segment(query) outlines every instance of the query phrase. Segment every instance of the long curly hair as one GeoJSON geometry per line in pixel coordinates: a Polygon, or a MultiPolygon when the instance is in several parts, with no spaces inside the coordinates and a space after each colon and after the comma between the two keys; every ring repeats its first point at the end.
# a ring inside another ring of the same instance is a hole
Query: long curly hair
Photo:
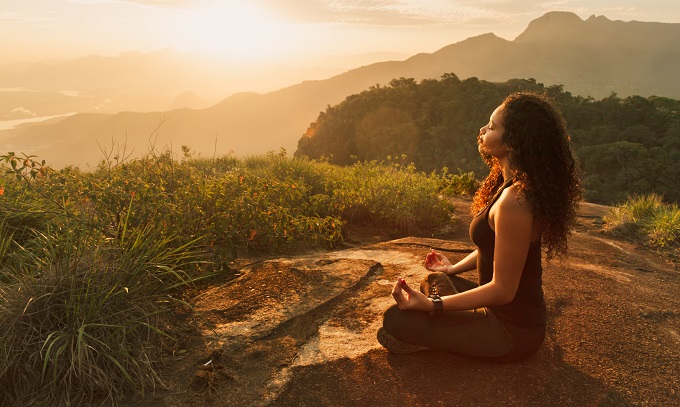
{"type": "MultiPolygon", "coordinates": [[[[520,183],[520,190],[532,204],[534,220],[542,231],[542,242],[547,252],[547,259],[567,254],[567,242],[581,196],[581,189],[578,170],[570,148],[570,141],[562,115],[545,95],[528,92],[518,92],[510,95],[504,100],[501,121],[504,128],[503,140],[508,147],[508,157],[514,178],[520,183]]],[[[498,159],[488,156],[482,157],[490,168],[490,172],[477,191],[473,199],[472,208],[474,214],[485,208],[504,181],[498,159]]]]}

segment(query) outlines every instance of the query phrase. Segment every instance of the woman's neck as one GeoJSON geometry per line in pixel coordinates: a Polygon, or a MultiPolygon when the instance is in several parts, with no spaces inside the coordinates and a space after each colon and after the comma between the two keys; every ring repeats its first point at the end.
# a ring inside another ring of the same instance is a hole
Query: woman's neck
{"type": "Polygon", "coordinates": [[[511,178],[512,178],[513,174],[513,171],[511,170],[511,166],[507,156],[502,158],[499,158],[498,162],[503,176],[504,181],[506,181],[511,178]]]}

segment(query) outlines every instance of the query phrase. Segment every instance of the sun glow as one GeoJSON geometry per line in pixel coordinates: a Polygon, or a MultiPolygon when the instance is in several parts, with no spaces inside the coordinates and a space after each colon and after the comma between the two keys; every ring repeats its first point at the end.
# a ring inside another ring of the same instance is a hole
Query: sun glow
{"type": "Polygon", "coordinates": [[[184,15],[178,25],[178,30],[174,33],[176,47],[183,50],[199,52],[236,60],[248,60],[271,59],[285,55],[294,41],[296,31],[293,26],[277,20],[255,5],[239,1],[223,1],[212,4],[184,15]]]}

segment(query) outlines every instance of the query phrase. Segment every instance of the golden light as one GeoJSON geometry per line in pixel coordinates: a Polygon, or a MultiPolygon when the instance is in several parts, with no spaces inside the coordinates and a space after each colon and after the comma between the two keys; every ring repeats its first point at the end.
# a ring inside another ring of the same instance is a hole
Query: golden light
{"type": "Polygon", "coordinates": [[[284,54],[295,34],[293,27],[275,19],[257,6],[246,2],[234,1],[224,1],[211,4],[184,14],[182,20],[178,22],[178,30],[174,34],[176,47],[183,50],[198,52],[236,59],[267,59],[284,54]]]}

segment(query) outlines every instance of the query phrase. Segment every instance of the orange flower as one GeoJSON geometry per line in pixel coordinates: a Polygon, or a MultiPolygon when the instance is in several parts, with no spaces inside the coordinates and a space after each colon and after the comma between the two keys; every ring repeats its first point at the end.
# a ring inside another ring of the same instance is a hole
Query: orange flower
{"type": "Polygon", "coordinates": [[[5,192],[4,186],[0,186],[0,196],[4,195],[4,190],[5,192]]]}
{"type": "Polygon", "coordinates": [[[257,233],[257,230],[252,230],[250,236],[248,240],[250,241],[254,240],[255,237],[257,233]]]}

